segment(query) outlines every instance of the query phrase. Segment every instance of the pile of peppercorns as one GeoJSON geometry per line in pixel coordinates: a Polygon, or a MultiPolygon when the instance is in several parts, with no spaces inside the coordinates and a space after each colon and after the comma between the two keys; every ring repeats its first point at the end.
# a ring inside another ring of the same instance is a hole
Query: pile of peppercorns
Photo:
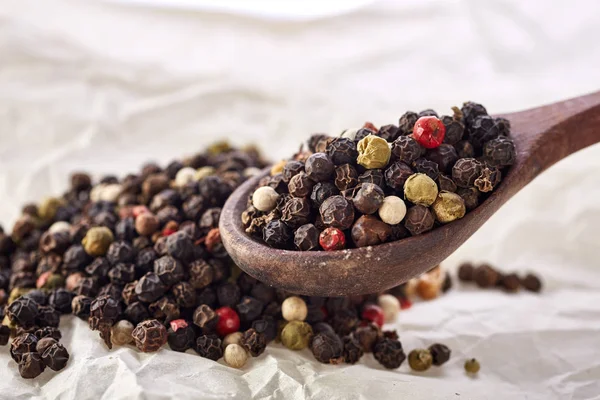
{"type": "MultiPolygon", "coordinates": [[[[154,164],[146,164],[138,174],[130,174],[121,179],[108,175],[93,186],[91,176],[81,173],[72,175],[70,189],[62,196],[25,206],[10,234],[0,228],[0,310],[3,320],[0,329],[0,344],[5,345],[13,335],[10,352],[23,378],[36,378],[46,367],[57,371],[65,367],[70,355],[61,342],[60,315],[71,313],[87,322],[92,330],[97,330],[107,347],[133,345],[142,352],[155,352],[167,344],[172,350],[181,352],[192,349],[201,356],[214,360],[223,358],[227,365],[237,368],[244,366],[249,356],[260,356],[268,342],[276,340],[293,351],[309,348],[318,360],[325,363],[356,363],[364,353],[372,352],[377,360],[387,368],[397,368],[406,358],[397,334],[381,330],[384,322],[394,322],[401,307],[400,297],[389,294],[336,298],[296,296],[268,286],[243,273],[232,261],[221,243],[218,225],[221,207],[234,189],[266,164],[254,149],[236,150],[222,143],[182,162],[174,161],[164,168],[154,164]]],[[[429,349],[433,365],[442,364],[449,354],[448,349],[437,345],[429,349]]]]}
{"type": "Polygon", "coordinates": [[[315,250],[340,250],[345,248],[371,246],[427,232],[437,225],[449,223],[463,217],[467,211],[473,210],[498,186],[506,169],[515,162],[516,154],[508,119],[490,117],[481,104],[466,102],[461,109],[453,107],[454,115],[440,117],[432,110],[405,113],[399,120],[399,125],[385,125],[378,129],[370,123],[357,130],[345,130],[339,138],[318,134],[309,139],[307,151],[301,151],[291,159],[274,165],[270,175],[261,180],[242,216],[242,220],[247,233],[272,247],[304,251],[315,250]]]}

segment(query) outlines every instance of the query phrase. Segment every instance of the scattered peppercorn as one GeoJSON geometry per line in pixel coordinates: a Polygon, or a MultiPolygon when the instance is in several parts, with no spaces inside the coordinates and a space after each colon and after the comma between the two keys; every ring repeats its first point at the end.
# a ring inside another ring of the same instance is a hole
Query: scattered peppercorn
{"type": "Polygon", "coordinates": [[[315,335],[312,340],[311,345],[311,350],[316,359],[320,362],[327,364],[338,364],[343,362],[343,356],[344,346],[342,340],[334,333],[323,332],[315,335]]]}
{"type": "Polygon", "coordinates": [[[476,374],[479,372],[480,368],[480,364],[476,359],[472,358],[465,361],[464,368],[467,373],[472,374],[476,374]]]}
{"type": "Polygon", "coordinates": [[[431,366],[433,362],[432,355],[428,349],[415,349],[410,352],[408,356],[408,360],[410,368],[415,371],[419,371],[420,372],[428,370],[431,366]]]}
{"type": "Polygon", "coordinates": [[[138,349],[143,352],[151,352],[158,351],[167,341],[167,332],[165,326],[155,319],[144,321],[138,324],[132,332],[132,336],[138,349]]]}
{"type": "Polygon", "coordinates": [[[432,360],[432,364],[436,366],[440,366],[447,362],[450,359],[451,351],[445,344],[435,343],[429,347],[429,351],[431,355],[432,360]]]}
{"type": "Polygon", "coordinates": [[[542,288],[542,283],[540,279],[540,278],[533,274],[528,274],[523,278],[521,280],[521,285],[527,290],[533,292],[540,292],[542,288]]]}
{"type": "Polygon", "coordinates": [[[403,363],[406,357],[401,344],[397,339],[383,337],[374,344],[373,351],[374,357],[380,364],[389,369],[396,369],[403,363]]]}

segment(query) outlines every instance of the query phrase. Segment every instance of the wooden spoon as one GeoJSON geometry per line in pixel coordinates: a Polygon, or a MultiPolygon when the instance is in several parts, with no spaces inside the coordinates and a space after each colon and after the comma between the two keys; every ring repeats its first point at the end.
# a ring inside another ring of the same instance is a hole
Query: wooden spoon
{"type": "Polygon", "coordinates": [[[558,161],[577,151],[600,141],[600,91],[592,94],[553,104],[520,112],[501,115],[511,121],[511,129],[517,150],[517,160],[500,185],[484,203],[461,219],[437,228],[425,234],[375,246],[330,252],[320,251],[303,252],[274,249],[256,241],[244,233],[241,221],[241,213],[246,209],[248,197],[268,170],[244,183],[230,196],[222,211],[220,221],[220,231],[223,244],[235,262],[250,275],[266,283],[293,293],[320,296],[341,296],[379,292],[402,283],[427,271],[448,257],[480,227],[508,200],[543,171],[558,161]]]}

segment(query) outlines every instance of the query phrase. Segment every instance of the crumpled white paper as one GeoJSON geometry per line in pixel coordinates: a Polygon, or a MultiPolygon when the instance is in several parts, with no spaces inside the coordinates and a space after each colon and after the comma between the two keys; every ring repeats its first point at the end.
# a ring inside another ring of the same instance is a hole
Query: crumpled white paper
{"type": "MultiPolygon", "coordinates": [[[[5,0],[0,1],[0,221],[10,228],[22,204],[65,189],[69,172],[84,169],[96,175],[133,171],[149,158],[164,163],[174,157],[190,153],[221,137],[236,143],[257,142],[273,158],[289,155],[308,134],[316,131],[337,132],[370,120],[377,124],[393,122],[403,110],[434,107],[440,111],[468,99],[482,102],[493,112],[511,111],[600,89],[599,5],[593,1],[549,2],[535,1],[457,2],[417,1],[378,3],[353,13],[307,22],[281,23],[226,14],[159,10],[92,2],[5,0]]],[[[411,373],[406,364],[394,371],[383,370],[369,354],[355,366],[329,366],[316,363],[309,351],[293,352],[274,345],[240,371],[192,355],[163,350],[150,356],[125,347],[109,352],[83,322],[66,317],[60,324],[72,358],[67,368],[59,374],[48,371],[34,381],[21,380],[6,347],[0,348],[0,399],[222,399],[289,399],[293,398],[340,399],[585,399],[600,398],[600,363],[596,354],[600,344],[600,230],[600,148],[595,146],[559,163],[517,195],[445,263],[452,269],[463,259],[490,261],[506,271],[535,271],[545,278],[544,294],[507,294],[459,286],[437,301],[417,304],[400,315],[397,326],[406,351],[440,341],[453,349],[450,363],[422,374],[411,373]],[[483,367],[477,379],[465,376],[461,367],[466,357],[480,358],[483,367]]]]}

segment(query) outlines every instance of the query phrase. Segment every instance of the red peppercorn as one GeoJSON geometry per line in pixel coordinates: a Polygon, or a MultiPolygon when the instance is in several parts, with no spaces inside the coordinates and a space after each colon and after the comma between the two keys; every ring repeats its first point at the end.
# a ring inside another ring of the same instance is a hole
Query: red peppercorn
{"type": "Polygon", "coordinates": [[[132,213],[135,219],[136,218],[141,214],[150,212],[148,208],[146,206],[140,205],[138,206],[134,206],[132,210],[132,213]]]}
{"type": "Polygon", "coordinates": [[[326,251],[341,250],[345,248],[346,239],[343,232],[338,229],[333,227],[329,227],[322,232],[319,237],[319,243],[324,250],[326,251]]]}
{"type": "Polygon", "coordinates": [[[217,333],[221,336],[225,336],[231,333],[238,331],[240,327],[240,320],[238,315],[235,310],[230,307],[221,307],[214,311],[219,317],[216,327],[217,333]]]}
{"type": "Polygon", "coordinates": [[[169,236],[177,232],[177,230],[168,228],[164,228],[162,232],[162,236],[169,236]]]}
{"type": "Polygon", "coordinates": [[[372,132],[377,132],[380,130],[372,123],[367,121],[367,122],[364,123],[363,128],[365,128],[374,131],[372,132]]]}
{"type": "Polygon", "coordinates": [[[361,316],[363,320],[371,321],[380,327],[384,325],[384,317],[383,310],[378,306],[374,304],[368,304],[363,308],[361,316]]]}
{"type": "Polygon", "coordinates": [[[170,320],[170,325],[171,329],[175,332],[179,329],[185,328],[188,327],[188,323],[183,319],[179,319],[171,321],[170,320]]]}
{"type": "Polygon", "coordinates": [[[428,149],[436,148],[442,144],[445,136],[445,127],[441,120],[433,116],[425,116],[418,119],[413,128],[413,137],[420,145],[428,149]]]}
{"type": "Polygon", "coordinates": [[[408,309],[412,306],[412,302],[409,299],[405,298],[399,298],[400,302],[401,309],[403,310],[408,309]]]}

